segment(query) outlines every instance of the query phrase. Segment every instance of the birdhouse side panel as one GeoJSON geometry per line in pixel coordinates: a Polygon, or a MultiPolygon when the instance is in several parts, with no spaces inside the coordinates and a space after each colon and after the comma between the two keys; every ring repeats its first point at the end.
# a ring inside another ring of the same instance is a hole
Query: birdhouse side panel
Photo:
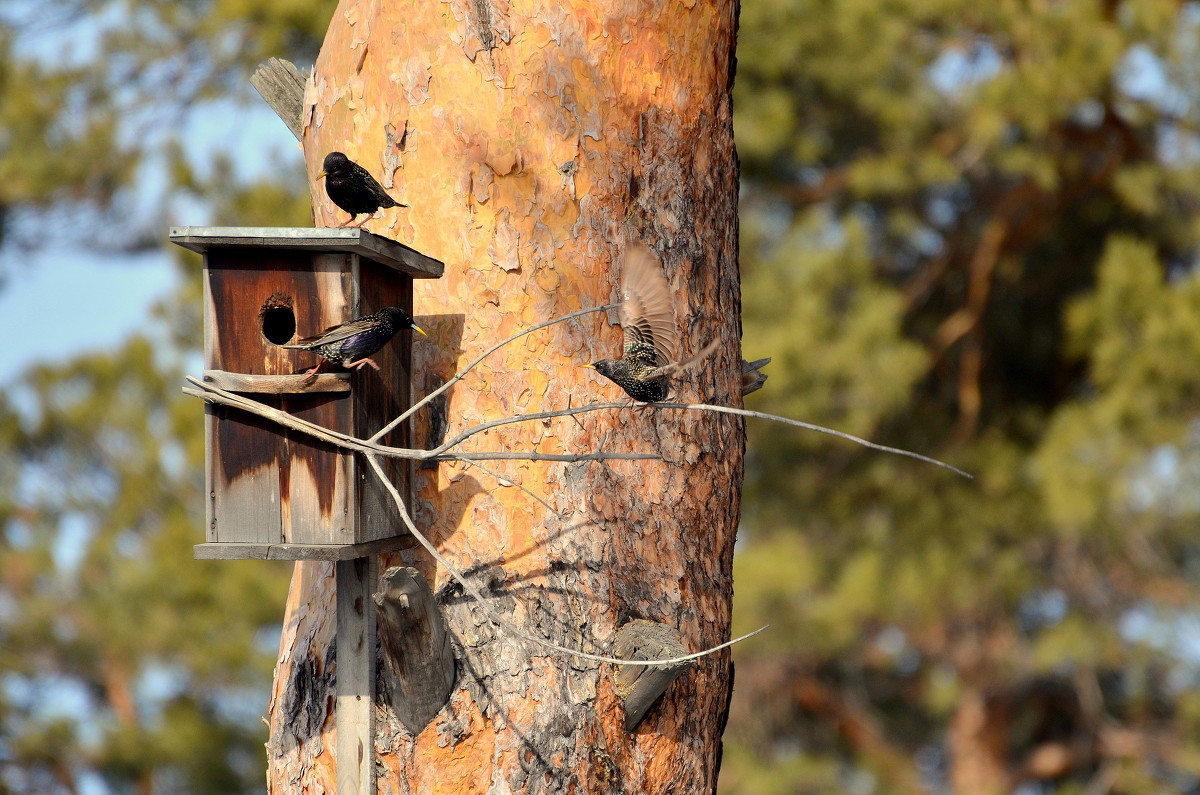
{"type": "MultiPolygon", "coordinates": [[[[370,436],[412,405],[412,346],[416,331],[406,328],[399,331],[389,344],[373,357],[380,369],[363,368],[354,376],[355,412],[354,422],[359,436],[370,436]]],[[[356,482],[361,540],[375,540],[407,534],[391,495],[365,462],[358,461],[359,475],[356,482]]],[[[388,306],[396,306],[412,314],[412,279],[364,258],[361,273],[362,309],[364,313],[378,311],[388,306]]],[[[411,464],[405,459],[389,458],[382,462],[387,475],[411,508],[411,464]]],[[[406,422],[382,441],[387,445],[412,448],[411,422],[406,422]]]]}

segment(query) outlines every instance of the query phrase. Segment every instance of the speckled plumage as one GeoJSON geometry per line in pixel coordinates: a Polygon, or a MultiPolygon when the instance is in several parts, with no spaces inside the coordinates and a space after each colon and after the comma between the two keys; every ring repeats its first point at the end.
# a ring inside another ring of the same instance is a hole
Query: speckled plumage
{"type": "Polygon", "coordinates": [[[637,346],[632,349],[627,348],[623,357],[615,360],[607,359],[597,361],[590,366],[622,388],[630,398],[643,402],[655,402],[665,400],[670,394],[670,379],[664,375],[652,375],[660,368],[651,362],[643,346],[637,346]]]}
{"type": "Polygon", "coordinates": [[[367,170],[348,158],[343,153],[334,151],[328,154],[324,159],[319,179],[324,178],[326,192],[333,203],[352,216],[342,227],[350,224],[363,212],[369,216],[357,225],[362,225],[381,208],[407,207],[392,198],[367,170]]]}
{"type": "Polygon", "coordinates": [[[677,336],[671,292],[660,261],[647,246],[639,243],[629,247],[623,256],[621,268],[622,301],[619,310],[624,339],[622,358],[616,359],[603,359],[587,365],[619,385],[632,399],[643,402],[664,401],[670,394],[670,374],[680,368],[674,364],[677,336]]]}
{"type": "MultiPolygon", "coordinates": [[[[368,364],[378,370],[377,365],[368,357],[382,348],[403,328],[410,328],[424,334],[406,311],[397,307],[388,307],[380,311],[327,328],[319,334],[282,347],[313,352],[334,363],[352,369],[368,364]]],[[[310,378],[315,376],[321,364],[306,373],[310,378]]]]}

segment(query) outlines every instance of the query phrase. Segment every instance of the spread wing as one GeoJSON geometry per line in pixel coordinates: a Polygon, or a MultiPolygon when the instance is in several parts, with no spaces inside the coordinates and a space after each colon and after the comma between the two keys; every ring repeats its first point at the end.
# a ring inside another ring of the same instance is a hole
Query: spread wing
{"type": "Polygon", "coordinates": [[[629,246],[624,253],[621,268],[622,301],[619,312],[624,336],[624,347],[626,356],[634,355],[641,359],[648,359],[653,356],[653,365],[664,366],[675,360],[677,337],[671,292],[660,260],[648,247],[639,242],[629,246]]]}

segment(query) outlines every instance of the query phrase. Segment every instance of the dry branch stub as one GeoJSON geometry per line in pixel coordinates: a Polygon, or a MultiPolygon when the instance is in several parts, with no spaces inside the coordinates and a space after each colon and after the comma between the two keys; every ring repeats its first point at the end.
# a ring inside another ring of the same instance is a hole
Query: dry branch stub
{"type": "Polygon", "coordinates": [[[385,677],[390,693],[390,703],[399,721],[411,735],[418,735],[449,700],[455,677],[455,658],[451,637],[434,596],[424,576],[412,567],[391,567],[383,575],[380,591],[373,596],[376,606],[385,677]]]}
{"type": "Polygon", "coordinates": [[[298,140],[302,140],[302,118],[305,78],[296,66],[287,60],[273,57],[258,66],[249,81],[267,104],[281,119],[298,140]]]}
{"type": "MultiPolygon", "coordinates": [[[[656,701],[666,689],[692,662],[666,666],[625,665],[617,667],[613,675],[615,689],[625,708],[625,726],[627,731],[633,731],[656,701]]],[[[622,626],[614,636],[611,646],[614,657],[631,659],[667,659],[685,655],[687,651],[677,630],[665,624],[636,618],[622,626]]]]}

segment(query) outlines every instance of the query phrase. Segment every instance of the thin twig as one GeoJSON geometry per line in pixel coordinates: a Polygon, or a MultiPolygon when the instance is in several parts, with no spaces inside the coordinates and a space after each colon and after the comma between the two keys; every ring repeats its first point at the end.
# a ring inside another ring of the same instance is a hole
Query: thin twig
{"type": "Polygon", "coordinates": [[[484,359],[492,353],[511,342],[537,330],[578,317],[593,313],[617,308],[621,304],[612,304],[603,306],[582,310],[538,324],[515,334],[489,347],[463,369],[440,387],[424,397],[369,438],[369,442],[376,442],[425,405],[448,389],[463,378],[484,359]]]}
{"type": "Polygon", "coordinates": [[[767,624],[755,631],[702,651],[677,657],[658,660],[623,659],[587,653],[556,644],[528,633],[520,627],[498,615],[489,605],[486,599],[432,544],[424,535],[417,530],[396,487],[387,477],[375,455],[366,453],[365,457],[376,475],[390,494],[407,529],[436,561],[446,568],[451,577],[461,585],[466,593],[481,607],[487,619],[497,627],[504,628],[521,638],[547,648],[583,659],[620,665],[644,665],[657,666],[676,665],[709,655],[754,636],[767,629],[767,624]]]}
{"type": "Polygon", "coordinates": [[[794,426],[843,439],[870,449],[911,458],[946,469],[969,479],[974,479],[973,475],[948,463],[907,450],[874,443],[851,434],[814,424],[785,417],[750,410],[707,404],[653,403],[652,407],[708,411],[764,419],[794,426]]]}
{"type": "MultiPolygon", "coordinates": [[[[708,404],[689,404],[670,402],[644,404],[647,408],[696,410],[750,417],[783,423],[850,441],[870,449],[908,457],[946,469],[973,480],[972,475],[948,463],[907,450],[874,443],[851,434],[811,423],[756,411],[708,404]]],[[[461,443],[473,435],[498,426],[520,422],[566,416],[604,409],[621,409],[630,408],[628,403],[596,403],[573,408],[546,411],[503,418],[484,423],[465,430],[435,450],[438,454],[461,443]]]]}

